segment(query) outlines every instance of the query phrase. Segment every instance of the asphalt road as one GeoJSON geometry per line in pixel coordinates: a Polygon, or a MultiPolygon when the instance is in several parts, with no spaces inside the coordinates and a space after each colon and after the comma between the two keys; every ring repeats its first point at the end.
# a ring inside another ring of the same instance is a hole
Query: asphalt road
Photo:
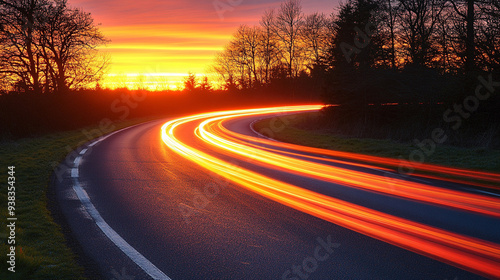
{"type": "MultiPolygon", "coordinates": [[[[143,268],[151,264],[171,279],[441,279],[485,279],[478,275],[438,260],[384,242],[295,209],[258,194],[204,168],[170,149],[162,139],[161,128],[167,119],[141,124],[116,133],[90,147],[83,147],[75,152],[82,156],[78,160],[78,175],[73,174],[71,165],[55,183],[59,202],[74,236],[81,245],[85,254],[97,263],[100,271],[105,279],[152,279],[143,268]],[[75,183],[84,191],[95,209],[113,232],[111,236],[118,236],[135,250],[127,256],[103,231],[88,208],[75,193],[75,183]],[[141,254],[135,262],[128,256],[141,254]]],[[[496,244],[500,243],[500,218],[340,185],[279,170],[215,149],[195,136],[195,130],[201,120],[181,126],[176,133],[179,141],[213,156],[230,162],[234,165],[307,189],[372,209],[456,233],[482,239],[496,244]]],[[[250,125],[259,115],[227,121],[225,127],[240,134],[256,136],[250,125]]],[[[382,171],[351,167],[355,170],[376,174],[382,171]]],[[[443,183],[443,188],[449,188],[450,183],[443,183]]]]}

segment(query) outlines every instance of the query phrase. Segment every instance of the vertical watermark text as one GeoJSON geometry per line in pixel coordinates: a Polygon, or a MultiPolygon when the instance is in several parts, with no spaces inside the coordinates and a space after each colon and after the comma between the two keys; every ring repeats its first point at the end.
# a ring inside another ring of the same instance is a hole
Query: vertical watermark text
{"type": "Polygon", "coordinates": [[[8,271],[15,272],[16,260],[16,222],[17,220],[15,212],[16,210],[16,189],[15,182],[16,184],[15,170],[15,166],[8,166],[8,177],[7,182],[8,186],[7,191],[8,189],[7,197],[8,201],[7,208],[8,214],[7,219],[8,237],[7,244],[9,245],[9,249],[7,255],[8,271]]]}

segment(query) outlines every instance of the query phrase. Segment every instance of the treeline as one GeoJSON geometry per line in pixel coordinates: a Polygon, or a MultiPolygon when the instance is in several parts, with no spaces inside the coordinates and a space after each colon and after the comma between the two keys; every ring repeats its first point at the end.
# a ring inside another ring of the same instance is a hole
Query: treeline
{"type": "Polygon", "coordinates": [[[328,72],[323,100],[328,104],[342,104],[343,106],[326,108],[323,120],[332,129],[346,135],[375,138],[385,138],[412,142],[416,139],[427,139],[435,128],[443,129],[448,137],[446,144],[475,147],[499,148],[500,134],[500,88],[490,86],[500,80],[500,2],[495,0],[352,0],[342,5],[333,20],[334,34],[332,44],[327,57],[328,72]],[[487,91],[484,86],[487,79],[490,85],[487,91]]]}
{"type": "Polygon", "coordinates": [[[363,67],[401,69],[411,65],[440,70],[443,73],[460,73],[473,70],[500,71],[500,2],[496,0],[351,0],[341,6],[339,12],[332,20],[334,34],[332,38],[334,43],[329,53],[330,65],[335,66],[346,64],[359,68],[363,67]]]}
{"type": "Polygon", "coordinates": [[[79,9],[68,7],[67,0],[0,0],[0,91],[30,92],[37,93],[62,92],[95,84],[100,79],[107,64],[107,59],[97,51],[97,47],[107,42],[106,38],[102,35],[90,14],[79,9]]]}
{"type": "Polygon", "coordinates": [[[329,70],[328,84],[324,99],[327,103],[350,104],[370,103],[377,104],[390,102],[434,104],[440,102],[458,102],[466,96],[473,93],[477,84],[479,75],[488,73],[498,76],[500,69],[500,6],[497,0],[351,0],[341,6],[339,12],[332,21],[334,30],[333,43],[328,52],[327,63],[329,70]]]}
{"type": "Polygon", "coordinates": [[[276,10],[266,10],[257,26],[240,26],[225,49],[218,54],[213,67],[227,89],[235,91],[252,89],[256,92],[265,91],[274,94],[272,89],[292,95],[305,95],[320,92],[324,103],[328,105],[336,104],[342,106],[325,106],[321,118],[307,123],[305,127],[317,126],[322,129],[330,129],[336,133],[357,137],[384,138],[406,141],[428,137],[436,126],[445,129],[449,135],[447,143],[455,145],[498,147],[500,139],[500,56],[500,0],[347,0],[330,14],[316,13],[304,14],[299,0],[287,0],[276,10]],[[488,99],[477,99],[476,94],[484,94],[488,99]]]}
{"type": "Polygon", "coordinates": [[[323,66],[332,32],[330,19],[323,14],[317,13],[305,16],[299,1],[292,0],[283,3],[278,11],[269,10],[263,15],[259,26],[253,26],[241,25],[223,51],[217,54],[213,68],[214,72],[218,74],[226,89],[238,89],[257,88],[263,85],[268,85],[273,81],[285,78],[297,78],[301,75],[311,73],[317,68],[323,66]]]}
{"type": "Polygon", "coordinates": [[[280,106],[303,103],[303,100],[291,100],[285,96],[264,94],[248,94],[244,91],[233,93],[215,89],[207,90],[196,86],[193,90],[175,91],[168,90],[162,91],[132,90],[124,88],[120,89],[88,89],[72,90],[62,94],[46,94],[24,93],[0,95],[0,142],[7,140],[14,140],[26,137],[34,137],[48,133],[69,130],[81,129],[87,126],[98,126],[102,124],[106,126],[112,126],[116,122],[140,118],[155,118],[179,116],[210,111],[237,109],[265,106],[280,106]]]}
{"type": "Polygon", "coordinates": [[[364,96],[364,100],[369,103],[383,101],[396,103],[399,95],[405,95],[409,99],[422,94],[412,90],[413,84],[430,82],[433,86],[441,83],[437,80],[445,81],[438,90],[442,93],[456,91],[456,79],[465,80],[465,75],[480,71],[491,72],[500,70],[500,2],[496,0],[349,0],[329,15],[321,13],[304,14],[299,0],[289,0],[281,4],[279,10],[269,10],[264,13],[258,26],[241,25],[226,48],[217,55],[213,68],[228,89],[257,88],[277,80],[288,79],[290,83],[300,77],[309,77],[322,84],[326,102],[339,104],[354,100],[362,101],[357,94],[363,86],[367,88],[371,85],[384,88],[392,93],[392,99],[385,97],[378,101],[374,91],[373,98],[364,96]]]}

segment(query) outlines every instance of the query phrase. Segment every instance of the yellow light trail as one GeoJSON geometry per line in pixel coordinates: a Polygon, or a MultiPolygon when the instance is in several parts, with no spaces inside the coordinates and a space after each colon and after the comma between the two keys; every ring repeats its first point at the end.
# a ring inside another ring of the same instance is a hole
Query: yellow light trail
{"type": "MultiPolygon", "coordinates": [[[[312,162],[278,154],[279,151],[270,152],[260,147],[253,147],[242,140],[238,140],[225,134],[229,131],[222,128],[222,121],[237,117],[242,115],[231,115],[212,118],[203,121],[199,126],[199,133],[202,140],[231,153],[255,160],[254,163],[286,170],[290,172],[304,176],[335,183],[416,200],[485,214],[500,217],[500,200],[479,195],[469,194],[465,197],[463,192],[444,189],[399,179],[391,179],[391,184],[398,186],[390,188],[386,176],[379,176],[363,172],[312,162]]],[[[244,139],[250,139],[245,135],[239,135],[244,139]]],[[[260,143],[275,142],[269,141],[260,143]]]]}
{"type": "MultiPolygon", "coordinates": [[[[265,139],[238,134],[226,129],[219,123],[219,129],[229,137],[239,140],[243,140],[277,148],[285,148],[291,150],[311,153],[319,155],[328,156],[349,160],[360,161],[371,164],[373,165],[368,165],[364,164],[365,167],[381,169],[385,170],[379,166],[381,165],[397,169],[402,163],[402,161],[396,159],[358,154],[353,153],[329,150],[311,147],[307,147],[288,143],[279,143],[265,139]]],[[[420,176],[460,183],[471,183],[465,179],[485,180],[491,184],[481,184],[483,187],[500,190],[500,174],[488,172],[475,171],[463,169],[441,166],[433,164],[419,164],[418,166],[414,166],[416,174],[420,176]],[[464,179],[460,180],[439,177],[430,175],[424,175],[417,172],[429,172],[456,176],[464,179]]],[[[348,163],[352,165],[353,161],[348,163]]],[[[255,147],[258,145],[251,145],[255,147]]]]}
{"type": "MultiPolygon", "coordinates": [[[[394,191],[386,187],[388,182],[380,176],[302,160],[265,149],[258,149],[239,140],[248,138],[247,136],[230,133],[222,125],[222,121],[245,116],[270,114],[282,112],[295,112],[319,110],[319,105],[283,107],[213,112],[181,118],[167,122],[162,127],[162,140],[172,150],[203,167],[222,176],[251,191],[293,208],[383,241],[442,261],[487,277],[500,277],[500,245],[495,243],[451,232],[384,213],[328,196],[271,178],[232,164],[185,144],[176,137],[176,133],[184,125],[197,124],[194,134],[219,152],[231,153],[234,158],[283,170],[297,174],[348,186],[362,188],[407,198],[481,213],[498,217],[500,200],[485,196],[449,190],[402,180],[397,180],[398,186],[394,191]]],[[[475,172],[444,167],[439,167],[439,171],[473,175],[475,172]]],[[[480,176],[496,180],[498,174],[480,172],[480,176]]],[[[346,158],[364,160],[366,156],[347,153],[346,158]]],[[[311,152],[310,148],[294,145],[295,150],[311,152]]],[[[385,158],[368,157],[368,162],[381,161],[385,158]]],[[[328,154],[329,152],[318,149],[316,154],[328,154]]],[[[285,148],[284,143],[271,143],[285,148]]]]}

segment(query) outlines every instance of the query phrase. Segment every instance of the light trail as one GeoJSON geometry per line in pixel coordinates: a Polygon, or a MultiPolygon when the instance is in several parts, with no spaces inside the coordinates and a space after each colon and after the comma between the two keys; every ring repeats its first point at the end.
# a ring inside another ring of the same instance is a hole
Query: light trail
{"type": "MultiPolygon", "coordinates": [[[[293,147],[283,143],[270,143],[228,131],[223,125],[223,121],[245,116],[270,114],[282,112],[294,112],[318,110],[320,106],[315,105],[215,112],[186,117],[170,121],[162,126],[162,139],[167,146],[182,156],[219,175],[226,178],[251,191],[296,209],[361,233],[395,245],[442,261],[487,277],[500,278],[500,245],[495,243],[455,233],[408,220],[318,193],[262,175],[215,157],[188,145],[179,140],[175,133],[184,125],[196,125],[196,130],[191,132],[218,152],[229,154],[234,158],[260,165],[334,183],[398,196],[424,202],[438,204],[499,217],[500,200],[492,197],[444,189],[417,183],[396,179],[397,188],[389,188],[387,179],[381,176],[313,162],[293,157],[302,152],[317,154],[330,154],[328,151],[294,145],[290,154],[283,154],[281,150],[265,149],[248,143],[248,140],[276,147],[293,147]]],[[[342,157],[362,161],[366,159],[371,163],[386,159],[382,158],[351,154],[342,157]]],[[[478,175],[474,172],[444,167],[439,167],[440,170],[463,174],[478,175]]],[[[497,174],[479,172],[481,177],[496,180],[497,174]]],[[[361,164],[357,167],[366,167],[361,164]]]]}
{"type": "Polygon", "coordinates": [[[217,147],[243,157],[255,160],[254,163],[287,171],[304,176],[330,182],[411,199],[485,214],[500,217],[500,200],[479,195],[471,194],[464,196],[463,192],[435,187],[399,179],[391,179],[391,186],[387,177],[375,175],[363,172],[312,162],[278,154],[278,151],[267,151],[261,148],[248,145],[246,141],[234,139],[224,134],[228,130],[221,130],[222,122],[230,118],[240,117],[243,115],[232,115],[228,116],[219,116],[204,120],[199,126],[199,138],[217,147]]]}
{"type": "MultiPolygon", "coordinates": [[[[384,169],[379,166],[391,167],[391,170],[397,170],[399,166],[407,163],[397,159],[358,154],[303,146],[287,143],[277,142],[255,137],[235,133],[224,128],[220,122],[218,123],[220,131],[233,139],[242,140],[248,143],[256,143],[261,146],[254,145],[252,146],[262,147],[262,145],[271,146],[277,148],[284,148],[300,152],[305,152],[314,154],[351,160],[350,162],[343,161],[340,163],[345,163],[353,165],[352,161],[359,162],[369,163],[373,165],[364,164],[367,168],[384,169]]],[[[485,180],[488,184],[473,182],[475,185],[493,189],[500,190],[500,174],[447,167],[431,164],[421,164],[411,166],[415,169],[415,173],[419,176],[443,180],[465,184],[470,184],[474,180],[485,180]],[[427,172],[442,175],[455,176],[463,179],[456,179],[441,177],[417,173],[419,172],[427,172]]]]}

